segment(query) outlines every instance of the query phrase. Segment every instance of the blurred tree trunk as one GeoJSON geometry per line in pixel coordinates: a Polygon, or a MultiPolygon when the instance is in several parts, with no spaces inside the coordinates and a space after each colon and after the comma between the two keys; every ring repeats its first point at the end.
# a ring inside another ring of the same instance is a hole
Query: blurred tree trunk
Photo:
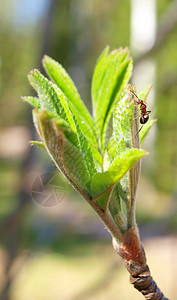
{"type": "MultiPolygon", "coordinates": [[[[0,300],[10,300],[10,288],[13,281],[13,278],[10,273],[14,262],[16,258],[19,253],[20,239],[20,235],[22,230],[25,217],[28,212],[27,207],[31,202],[31,191],[29,187],[28,174],[35,169],[35,163],[36,151],[37,151],[34,147],[30,147],[27,156],[21,165],[21,187],[17,196],[18,198],[18,203],[17,207],[13,213],[6,219],[1,227],[1,233],[5,241],[7,252],[7,261],[5,269],[5,274],[4,285],[0,295],[0,300]]],[[[47,12],[43,22],[43,31],[42,33],[43,37],[42,48],[38,64],[41,65],[41,59],[44,53],[48,51],[51,35],[51,27],[53,15],[55,10],[56,0],[50,0],[50,4],[47,12]]],[[[31,115],[31,110],[29,110],[31,122],[31,138],[34,139],[34,128],[31,115]]]]}

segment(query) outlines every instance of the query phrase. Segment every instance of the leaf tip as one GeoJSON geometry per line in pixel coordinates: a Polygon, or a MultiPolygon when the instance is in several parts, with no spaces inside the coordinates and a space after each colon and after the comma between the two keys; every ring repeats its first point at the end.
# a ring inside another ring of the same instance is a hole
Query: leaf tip
{"type": "Polygon", "coordinates": [[[28,80],[31,84],[32,78],[34,79],[34,75],[36,75],[37,71],[37,69],[32,69],[34,70],[29,71],[27,75],[28,80]]]}
{"type": "Polygon", "coordinates": [[[40,147],[41,148],[45,149],[45,147],[43,143],[41,142],[30,140],[32,141],[29,141],[30,146],[35,146],[35,145],[40,147]]]}
{"type": "Polygon", "coordinates": [[[21,96],[20,99],[24,101],[26,101],[25,98],[25,96],[21,96]]]}
{"type": "Polygon", "coordinates": [[[50,60],[52,59],[47,55],[45,54],[42,59],[42,64],[44,67],[46,63],[50,60]]]}
{"type": "Polygon", "coordinates": [[[142,151],[142,157],[145,156],[149,155],[151,153],[143,149],[141,149],[142,151]]]}

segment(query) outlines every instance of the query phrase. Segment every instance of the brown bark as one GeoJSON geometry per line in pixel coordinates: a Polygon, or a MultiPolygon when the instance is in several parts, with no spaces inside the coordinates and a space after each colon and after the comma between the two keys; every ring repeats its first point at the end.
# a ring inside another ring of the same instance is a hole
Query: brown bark
{"type": "Polygon", "coordinates": [[[146,260],[144,249],[140,242],[139,233],[137,226],[133,226],[128,230],[126,232],[123,236],[123,240],[120,246],[113,238],[113,246],[115,250],[123,259],[127,269],[130,274],[130,283],[133,284],[134,288],[143,294],[146,299],[151,300],[169,300],[163,294],[160,290],[155,282],[152,277],[148,266],[146,260]]]}

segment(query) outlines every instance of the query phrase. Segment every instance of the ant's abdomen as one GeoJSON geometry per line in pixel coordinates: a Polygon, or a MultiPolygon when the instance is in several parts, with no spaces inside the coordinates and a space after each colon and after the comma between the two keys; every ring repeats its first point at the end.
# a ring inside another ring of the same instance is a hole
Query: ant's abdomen
{"type": "Polygon", "coordinates": [[[149,119],[149,115],[147,114],[144,115],[140,117],[140,122],[141,124],[145,124],[149,119]]]}

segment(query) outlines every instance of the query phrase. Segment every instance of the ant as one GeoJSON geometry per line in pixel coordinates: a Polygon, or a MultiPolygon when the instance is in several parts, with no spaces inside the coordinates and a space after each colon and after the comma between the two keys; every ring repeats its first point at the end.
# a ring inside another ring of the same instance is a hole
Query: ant
{"type": "Polygon", "coordinates": [[[147,123],[148,119],[149,121],[149,115],[151,112],[152,111],[148,111],[146,110],[147,106],[144,102],[143,100],[139,99],[137,95],[131,90],[130,90],[137,99],[136,102],[137,100],[137,104],[140,104],[141,115],[140,116],[140,124],[142,124],[142,125],[138,131],[136,135],[140,132],[144,124],[147,123]]]}

